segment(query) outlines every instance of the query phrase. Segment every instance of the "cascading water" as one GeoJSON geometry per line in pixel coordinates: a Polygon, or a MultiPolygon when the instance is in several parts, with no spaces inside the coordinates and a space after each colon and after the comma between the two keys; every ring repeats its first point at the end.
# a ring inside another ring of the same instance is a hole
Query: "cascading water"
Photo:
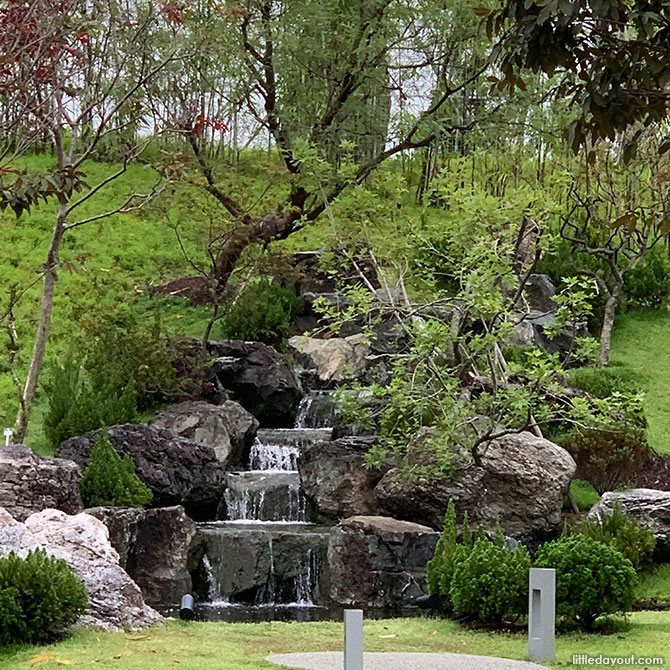
{"type": "Polygon", "coordinates": [[[217,515],[221,522],[201,525],[201,532],[206,544],[206,551],[202,560],[209,606],[226,607],[246,607],[255,610],[285,608],[314,609],[317,601],[320,562],[325,560],[328,534],[310,523],[309,507],[301,489],[298,465],[299,451],[314,442],[332,439],[332,414],[323,409],[329,406],[327,396],[323,392],[307,396],[301,403],[294,429],[260,429],[250,452],[247,471],[226,473],[226,486],[217,515]]]}

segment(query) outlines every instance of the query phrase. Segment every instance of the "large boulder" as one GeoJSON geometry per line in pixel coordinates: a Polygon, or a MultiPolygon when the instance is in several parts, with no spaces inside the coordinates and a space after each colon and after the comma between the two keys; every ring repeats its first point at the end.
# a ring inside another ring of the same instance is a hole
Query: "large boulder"
{"type": "Polygon", "coordinates": [[[618,492],[605,492],[600,500],[590,511],[588,517],[592,519],[600,519],[611,514],[617,504],[623,513],[633,518],[642,526],[650,530],[657,539],[657,549],[666,556],[670,554],[670,492],[644,488],[639,488],[618,492]]]}
{"type": "Polygon", "coordinates": [[[168,430],[172,433],[212,447],[217,458],[225,468],[245,467],[248,461],[249,451],[255,437],[259,424],[257,419],[236,402],[229,400],[218,406],[204,401],[186,401],[169,407],[160,412],[150,421],[150,425],[168,430]]]}
{"type": "Polygon", "coordinates": [[[557,304],[554,300],[556,293],[556,288],[549,276],[545,274],[530,274],[524,288],[524,294],[531,310],[546,313],[555,312],[557,308],[557,304]]]}
{"type": "Polygon", "coordinates": [[[382,516],[355,516],[344,520],[331,531],[328,549],[328,559],[330,590],[330,598],[336,605],[387,608],[397,608],[412,604],[415,598],[425,593],[425,564],[432,558],[439,535],[430,527],[382,516]]]}
{"type": "Polygon", "coordinates": [[[187,567],[189,549],[196,533],[196,525],[186,514],[181,505],[165,508],[137,509],[102,507],[88,509],[87,513],[101,520],[108,527],[111,545],[118,551],[121,565],[140,588],[146,602],[151,606],[164,610],[176,607],[185,593],[190,593],[192,586],[191,577],[187,567]]]}
{"type": "MultiPolygon", "coordinates": [[[[212,447],[173,434],[169,431],[144,424],[121,424],[108,428],[108,437],[117,452],[130,455],[134,461],[137,475],[153,492],[153,504],[156,508],[182,504],[189,515],[196,520],[214,518],[219,500],[223,471],[212,447]]],[[[59,456],[73,460],[83,469],[87,465],[98,431],[91,431],[83,435],[71,438],[63,442],[55,453],[59,456]]]]}
{"type": "Polygon", "coordinates": [[[112,631],[143,628],[161,621],[162,617],[144,602],[141,591],[119,564],[119,556],[110,543],[106,526],[93,516],[83,513],[71,516],[59,510],[49,509],[33,514],[23,523],[16,521],[4,509],[0,508],[0,555],[7,555],[11,550],[23,557],[32,549],[42,548],[50,555],[64,560],[76,575],[83,581],[89,596],[90,610],[80,619],[80,623],[112,631]]]}
{"type": "Polygon", "coordinates": [[[290,367],[274,348],[258,342],[247,342],[236,340],[227,340],[218,342],[207,342],[207,351],[215,357],[209,372],[209,376],[218,391],[231,393],[233,399],[254,415],[264,427],[285,427],[292,426],[303,394],[302,388],[298,379],[290,367]]]}
{"type": "Polygon", "coordinates": [[[79,490],[80,470],[75,462],[61,458],[52,458],[40,456],[27,446],[18,444],[0,448],[0,507],[4,508],[16,519],[23,521],[33,513],[46,508],[55,508],[70,514],[75,514],[83,510],[83,506],[79,490]]]}
{"type": "MultiPolygon", "coordinates": [[[[459,516],[467,511],[471,523],[479,524],[492,531],[498,518],[505,534],[531,543],[555,533],[560,527],[563,498],[575,473],[576,464],[569,453],[554,443],[527,432],[507,435],[491,442],[483,454],[481,467],[471,464],[463,466],[453,477],[436,479],[419,476],[408,477],[403,468],[394,468],[383,477],[375,491],[382,510],[392,516],[440,528],[449,500],[453,498],[459,516]]],[[[410,453],[413,465],[430,465],[432,456],[428,450],[423,451],[415,443],[410,453]]]]}
{"type": "Polygon", "coordinates": [[[366,336],[362,333],[341,338],[319,339],[301,335],[290,338],[287,344],[298,366],[298,370],[303,384],[311,388],[321,388],[326,389],[361,378],[365,373],[367,366],[367,357],[370,351],[366,336]]]}
{"type": "Polygon", "coordinates": [[[303,493],[314,508],[317,522],[331,523],[348,516],[377,514],[379,509],[375,489],[385,471],[365,468],[366,453],[376,442],[376,438],[356,437],[345,437],[337,440],[320,442],[304,448],[299,455],[298,466],[303,493]]]}

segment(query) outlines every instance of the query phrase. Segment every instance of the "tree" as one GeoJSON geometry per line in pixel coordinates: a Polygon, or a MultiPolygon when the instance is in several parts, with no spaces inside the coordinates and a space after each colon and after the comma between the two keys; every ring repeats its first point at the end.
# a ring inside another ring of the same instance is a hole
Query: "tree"
{"type": "Polygon", "coordinates": [[[266,132],[281,160],[287,195],[264,209],[246,205],[225,186],[208,154],[205,136],[216,120],[204,117],[201,105],[184,89],[174,93],[180,104],[180,115],[172,113],[171,124],[182,134],[192,152],[203,188],[224,208],[231,222],[213,257],[211,277],[216,293],[222,292],[246,250],[253,245],[266,245],[290,235],[316,220],[346,189],[366,181],[379,165],[398,155],[430,146],[438,135],[468,127],[438,115],[447,103],[484,72],[488,64],[482,59],[468,71],[443,67],[462,43],[454,30],[440,43],[433,26],[435,15],[441,16],[442,3],[426,0],[418,3],[405,0],[345,0],[338,2],[295,0],[287,4],[265,0],[248,0],[227,8],[220,20],[233,55],[228,55],[228,64],[241,74],[227,99],[243,99],[249,116],[257,121],[258,132],[266,132]],[[412,115],[392,109],[417,85],[431,91],[428,104],[412,115]]]}
{"type": "MultiPolygon", "coordinates": [[[[495,85],[502,89],[526,88],[522,76],[525,70],[544,73],[556,79],[555,95],[568,98],[573,102],[576,115],[569,128],[570,145],[575,149],[605,138],[614,141],[618,133],[638,123],[645,125],[667,118],[669,94],[667,88],[670,78],[670,4],[665,0],[650,3],[645,0],[631,0],[625,3],[606,0],[503,0],[499,9],[487,14],[488,36],[499,35],[500,39],[493,50],[502,74],[495,85]]],[[[637,136],[633,136],[628,143],[627,158],[634,154],[637,136]]],[[[670,142],[665,142],[660,149],[670,150],[670,142]]]]}
{"type": "MultiPolygon", "coordinates": [[[[132,193],[116,208],[76,220],[77,210],[126,171],[128,164],[142,152],[151,135],[151,129],[142,129],[148,102],[143,89],[166,65],[182,57],[175,40],[177,21],[167,6],[161,9],[143,2],[121,8],[111,0],[97,0],[92,3],[81,0],[5,0],[0,10],[0,94],[3,102],[2,131],[6,140],[1,147],[5,165],[0,172],[0,210],[10,208],[19,216],[44,201],[54,199],[59,205],[43,267],[43,284],[38,323],[25,384],[17,385],[19,408],[14,431],[14,440],[23,440],[36,391],[49,337],[61,246],[65,236],[83,225],[142,207],[156,192],[141,194],[132,193]],[[95,185],[86,183],[85,164],[112,137],[119,139],[121,166],[95,185]],[[55,154],[55,169],[32,175],[10,167],[14,158],[29,149],[39,140],[46,137],[55,154]],[[155,58],[154,45],[161,40],[166,45],[160,58],[155,58]]],[[[12,312],[21,293],[14,290],[3,319],[9,324],[12,363],[16,356],[18,345],[12,312]]]]}

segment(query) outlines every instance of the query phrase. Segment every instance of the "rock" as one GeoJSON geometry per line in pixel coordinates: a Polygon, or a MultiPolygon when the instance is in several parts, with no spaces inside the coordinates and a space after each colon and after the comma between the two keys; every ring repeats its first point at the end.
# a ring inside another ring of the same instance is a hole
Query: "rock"
{"type": "Polygon", "coordinates": [[[364,334],[358,334],[343,338],[318,339],[301,335],[289,338],[288,345],[298,365],[298,371],[304,385],[309,387],[326,389],[361,378],[365,373],[367,366],[367,356],[370,350],[364,334]]]}
{"type": "Polygon", "coordinates": [[[556,288],[549,276],[545,274],[530,274],[524,288],[524,293],[531,310],[548,313],[556,311],[557,306],[553,299],[556,294],[556,288]]]}
{"type": "Polygon", "coordinates": [[[249,450],[256,434],[259,424],[255,417],[234,401],[226,401],[220,406],[213,405],[205,401],[186,401],[169,407],[159,413],[150,421],[150,425],[168,430],[175,435],[187,438],[212,447],[217,458],[226,469],[237,467],[245,467],[249,456],[249,450]]]}
{"type": "Polygon", "coordinates": [[[146,602],[151,606],[164,610],[177,607],[183,594],[191,592],[192,582],[187,567],[189,549],[196,532],[196,525],[185,513],[182,506],[164,508],[138,509],[103,507],[88,509],[87,513],[101,520],[108,528],[112,545],[120,555],[120,564],[140,588],[146,602]]]}
{"type": "Polygon", "coordinates": [[[670,555],[670,492],[644,488],[639,488],[618,492],[605,492],[600,500],[591,510],[587,516],[591,519],[600,519],[611,514],[615,506],[619,505],[622,512],[634,519],[642,526],[650,530],[657,539],[657,549],[663,554],[670,555]]]}
{"type": "Polygon", "coordinates": [[[303,493],[314,506],[316,521],[330,523],[347,516],[376,514],[379,510],[375,489],[383,474],[381,470],[369,470],[364,467],[366,453],[376,442],[375,438],[353,437],[345,437],[333,441],[316,443],[303,449],[298,460],[298,466],[303,493]]]}
{"type": "Polygon", "coordinates": [[[397,608],[411,604],[415,599],[425,594],[425,564],[432,558],[439,535],[431,528],[422,525],[380,516],[355,516],[344,520],[331,531],[328,549],[328,561],[331,601],[342,606],[397,608]]]}
{"type": "Polygon", "coordinates": [[[39,456],[26,445],[11,445],[0,449],[0,507],[4,507],[14,518],[23,521],[33,513],[46,508],[55,508],[74,515],[83,510],[79,489],[80,471],[76,463],[71,460],[39,456]]]}
{"type": "Polygon", "coordinates": [[[513,334],[507,339],[506,343],[515,346],[533,346],[542,348],[553,353],[558,353],[561,360],[565,360],[570,352],[575,352],[575,338],[590,337],[586,322],[579,322],[574,325],[570,323],[566,324],[555,337],[551,338],[546,334],[545,329],[556,322],[555,314],[532,311],[524,318],[516,323],[513,334]]]}
{"type": "Polygon", "coordinates": [[[316,529],[309,532],[295,528],[251,527],[217,526],[203,524],[198,527],[198,535],[192,547],[190,559],[194,584],[194,592],[200,601],[208,602],[225,599],[232,603],[241,603],[251,605],[289,603],[319,603],[327,590],[325,582],[327,578],[326,561],[329,534],[316,529]]]}
{"type": "MultiPolygon", "coordinates": [[[[201,520],[214,518],[219,499],[223,472],[212,447],[175,435],[166,430],[143,424],[123,424],[110,427],[107,434],[115,449],[121,454],[130,454],[134,461],[137,475],[152,491],[154,496],[152,504],[157,507],[163,507],[182,504],[191,518],[201,520]]],[[[68,439],[61,444],[56,454],[73,460],[83,469],[88,462],[98,431],[90,431],[84,435],[68,439]]]]}
{"type": "MultiPolygon", "coordinates": [[[[422,523],[437,529],[441,527],[449,499],[453,497],[459,517],[467,510],[472,525],[482,524],[486,530],[493,530],[498,518],[505,534],[532,544],[535,540],[549,536],[560,528],[563,498],[575,473],[576,465],[569,453],[554,443],[526,432],[504,436],[492,442],[482,457],[482,466],[467,465],[451,479],[428,479],[417,476],[408,480],[402,468],[395,468],[384,475],[375,490],[381,509],[394,517],[422,523]]],[[[411,451],[412,462],[417,465],[430,465],[431,454],[427,450],[422,457],[419,448],[415,446],[411,451]]]]}
{"type": "Polygon", "coordinates": [[[90,609],[78,622],[83,625],[93,626],[110,631],[142,628],[159,622],[163,619],[156,611],[146,605],[139,588],[119,565],[119,556],[110,543],[106,526],[91,515],[83,513],[71,516],[59,510],[49,509],[31,515],[24,524],[17,522],[4,510],[0,510],[0,555],[7,555],[11,550],[24,557],[30,549],[41,547],[50,555],[63,560],[84,583],[89,595],[90,609]]]}
{"type": "Polygon", "coordinates": [[[292,427],[303,392],[299,381],[287,363],[272,347],[256,342],[246,342],[235,340],[206,343],[208,351],[216,357],[209,372],[210,377],[218,388],[230,392],[235,400],[258,419],[263,427],[292,427]]]}

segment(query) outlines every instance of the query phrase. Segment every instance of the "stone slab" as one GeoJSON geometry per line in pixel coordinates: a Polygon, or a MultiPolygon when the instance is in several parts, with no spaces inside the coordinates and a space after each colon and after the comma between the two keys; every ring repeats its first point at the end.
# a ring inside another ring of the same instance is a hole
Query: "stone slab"
{"type": "MultiPolygon", "coordinates": [[[[365,652],[364,657],[364,670],[541,670],[547,667],[530,662],[481,656],[456,654],[377,652],[365,652]]],[[[266,660],[272,663],[302,670],[343,670],[343,652],[312,652],[275,655],[268,656],[266,660]]]]}

